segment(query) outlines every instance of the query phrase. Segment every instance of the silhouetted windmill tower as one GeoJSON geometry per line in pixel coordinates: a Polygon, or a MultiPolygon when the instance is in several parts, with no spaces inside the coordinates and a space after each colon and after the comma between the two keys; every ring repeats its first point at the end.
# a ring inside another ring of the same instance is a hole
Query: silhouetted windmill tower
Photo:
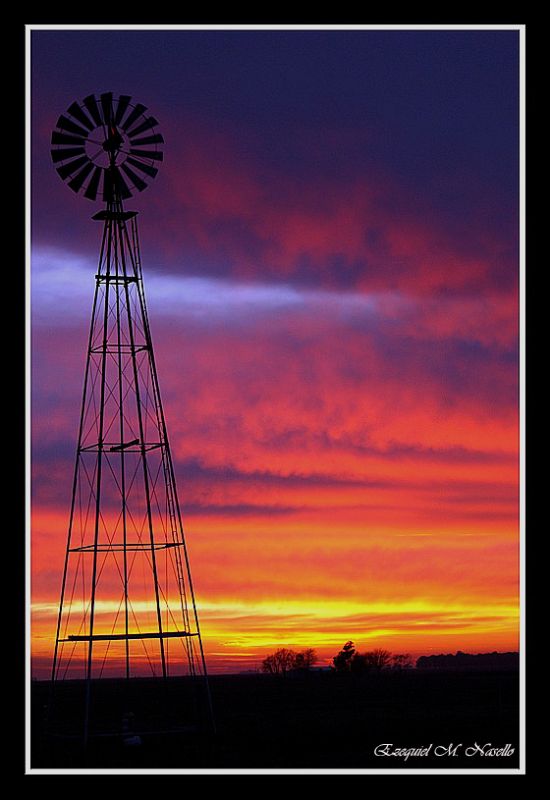
{"type": "Polygon", "coordinates": [[[191,705],[205,724],[213,725],[205,662],[176,487],[175,475],[157,376],[141,270],[137,212],[124,210],[123,203],[136,190],[144,190],[163,158],[157,120],[127,95],[114,96],[109,92],[73,103],[59,119],[51,138],[53,163],[61,177],[73,191],[92,201],[101,200],[106,206],[92,217],[103,224],[88,344],[67,541],[52,670],[52,699],[50,721],[53,726],[63,704],[60,684],[75,678],[83,679],[83,697],[70,703],[82,702],[82,731],[85,743],[104,726],[95,699],[101,695],[99,678],[119,673],[128,679],[147,674],[161,677],[190,676],[201,689],[187,708],[173,709],[178,721],[188,725],[191,705]]]}

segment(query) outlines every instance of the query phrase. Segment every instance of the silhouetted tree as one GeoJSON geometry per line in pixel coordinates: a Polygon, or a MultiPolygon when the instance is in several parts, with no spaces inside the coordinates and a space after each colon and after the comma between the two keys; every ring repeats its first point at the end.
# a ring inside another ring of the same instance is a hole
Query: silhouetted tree
{"type": "Polygon", "coordinates": [[[343,647],[341,651],[333,658],[334,667],[336,671],[350,671],[351,661],[356,651],[352,641],[348,641],[343,647]]]}
{"type": "Polygon", "coordinates": [[[317,660],[317,655],[315,649],[309,648],[301,652],[295,654],[292,668],[298,670],[310,670],[317,660]]]}
{"type": "Polygon", "coordinates": [[[284,675],[286,672],[292,668],[296,654],[294,651],[285,648],[281,648],[265,658],[262,663],[262,670],[267,673],[284,675]]]}
{"type": "Polygon", "coordinates": [[[386,650],[378,648],[364,654],[367,666],[375,670],[381,670],[389,665],[392,657],[390,652],[386,650]]]}
{"type": "Polygon", "coordinates": [[[349,664],[349,669],[351,673],[356,674],[378,671],[388,666],[392,660],[392,655],[387,651],[378,649],[373,651],[363,653],[355,652],[351,658],[349,664]]]}
{"type": "Polygon", "coordinates": [[[262,671],[266,673],[275,674],[276,668],[274,660],[273,655],[268,655],[262,662],[262,671]]]}

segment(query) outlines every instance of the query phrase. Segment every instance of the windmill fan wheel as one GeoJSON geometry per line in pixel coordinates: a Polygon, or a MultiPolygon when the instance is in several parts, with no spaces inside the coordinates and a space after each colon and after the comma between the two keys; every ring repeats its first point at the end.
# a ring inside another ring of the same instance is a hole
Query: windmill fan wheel
{"type": "Polygon", "coordinates": [[[81,193],[86,198],[93,201],[113,202],[115,198],[128,199],[137,191],[142,192],[158,172],[158,164],[164,159],[161,148],[165,140],[157,130],[158,122],[154,117],[146,115],[147,107],[139,103],[132,103],[132,98],[126,94],[114,97],[111,91],[98,96],[88,95],[81,103],[73,102],[64,114],[60,116],[51,137],[51,157],[59,175],[75,193],[81,193]]]}

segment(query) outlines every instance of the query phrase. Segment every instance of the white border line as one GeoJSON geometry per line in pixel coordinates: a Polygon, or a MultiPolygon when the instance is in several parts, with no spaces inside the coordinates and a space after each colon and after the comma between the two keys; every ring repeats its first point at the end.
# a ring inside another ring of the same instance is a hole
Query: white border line
{"type": "Polygon", "coordinates": [[[25,78],[25,145],[26,149],[25,158],[25,215],[25,315],[25,429],[25,512],[26,534],[25,569],[25,624],[26,628],[25,645],[25,699],[26,703],[25,714],[25,771],[30,772],[30,711],[31,667],[31,519],[30,489],[31,435],[30,417],[31,413],[30,371],[31,355],[31,320],[30,297],[30,198],[31,176],[30,142],[31,134],[30,96],[31,74],[30,45],[31,31],[27,26],[25,33],[25,43],[26,47],[25,60],[26,73],[25,78]]]}
{"type": "Polygon", "coordinates": [[[74,775],[97,774],[178,774],[227,774],[347,774],[376,775],[385,774],[422,775],[443,774],[510,775],[525,774],[525,652],[526,644],[525,595],[525,370],[526,363],[525,344],[525,129],[525,78],[526,37],[525,25],[331,25],[107,25],[25,25],[26,52],[25,56],[26,176],[25,184],[26,198],[25,204],[26,214],[25,236],[26,278],[25,304],[26,318],[25,372],[26,380],[25,446],[26,462],[25,477],[26,565],[26,638],[25,645],[26,699],[25,774],[63,774],[74,775]],[[519,310],[520,338],[520,545],[519,551],[520,577],[520,765],[518,769],[310,769],[142,769],[32,769],[30,763],[30,709],[31,663],[30,641],[31,625],[31,585],[30,442],[30,383],[31,341],[30,258],[31,112],[31,33],[35,30],[43,31],[116,30],[190,31],[235,30],[253,31],[264,30],[365,31],[420,30],[514,30],[519,32],[520,46],[520,106],[519,110],[520,138],[520,276],[520,306],[519,310]]]}
{"type": "Polygon", "coordinates": [[[392,770],[360,768],[340,769],[311,769],[303,768],[292,769],[288,768],[256,769],[235,768],[205,769],[192,768],[188,769],[131,769],[127,768],[115,769],[101,768],[75,769],[50,769],[38,768],[32,770],[32,774],[59,774],[82,775],[88,774],[129,775],[159,774],[178,775],[197,775],[201,774],[239,775],[243,774],[264,775],[282,774],[293,775],[326,775],[330,774],[345,775],[383,775],[407,775],[452,774],[461,775],[465,774],[478,775],[516,775],[520,774],[518,769],[503,768],[488,769],[460,768],[450,769],[427,769],[423,768],[415,769],[402,769],[396,768],[392,770]]]}
{"type": "Polygon", "coordinates": [[[520,127],[520,135],[519,148],[520,152],[519,205],[520,212],[519,221],[520,232],[519,249],[519,303],[520,361],[519,370],[520,386],[519,409],[520,454],[519,458],[520,514],[520,537],[519,548],[520,588],[520,771],[525,774],[525,745],[526,739],[525,718],[526,688],[525,684],[526,658],[526,607],[525,586],[526,576],[525,572],[526,544],[526,492],[525,488],[526,474],[525,452],[526,446],[526,380],[525,376],[526,364],[526,332],[525,328],[526,278],[526,198],[525,194],[526,180],[525,114],[526,110],[525,83],[526,78],[525,25],[520,31],[520,105],[519,109],[520,127]]]}
{"type": "Polygon", "coordinates": [[[159,25],[121,24],[89,24],[59,25],[55,24],[33,25],[27,26],[34,30],[151,30],[158,31],[181,30],[314,30],[340,31],[345,30],[520,30],[526,26],[518,24],[486,25],[466,24],[424,24],[410,25],[389,23],[376,25],[350,23],[337,25],[279,24],[237,24],[233,25],[213,24],[163,24],[159,25]]]}

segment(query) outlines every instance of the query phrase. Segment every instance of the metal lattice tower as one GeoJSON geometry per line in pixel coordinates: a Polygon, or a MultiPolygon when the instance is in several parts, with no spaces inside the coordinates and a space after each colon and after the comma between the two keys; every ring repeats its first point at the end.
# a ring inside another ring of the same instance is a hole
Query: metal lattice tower
{"type": "Polygon", "coordinates": [[[213,724],[205,662],[170,449],[155,362],[142,275],[136,211],[126,211],[122,205],[135,189],[142,191],[157,172],[163,138],[156,130],[157,120],[144,116],[145,106],[132,103],[129,96],[106,93],[71,105],[52,135],[52,158],[59,174],[73,190],[91,200],[102,199],[106,206],[92,217],[103,225],[89,334],[69,523],[52,669],[52,707],[55,711],[60,685],[68,679],[83,679],[83,733],[85,743],[101,724],[95,715],[94,698],[98,679],[116,675],[128,679],[148,675],[166,679],[188,675],[202,692],[202,718],[213,724]]]}

